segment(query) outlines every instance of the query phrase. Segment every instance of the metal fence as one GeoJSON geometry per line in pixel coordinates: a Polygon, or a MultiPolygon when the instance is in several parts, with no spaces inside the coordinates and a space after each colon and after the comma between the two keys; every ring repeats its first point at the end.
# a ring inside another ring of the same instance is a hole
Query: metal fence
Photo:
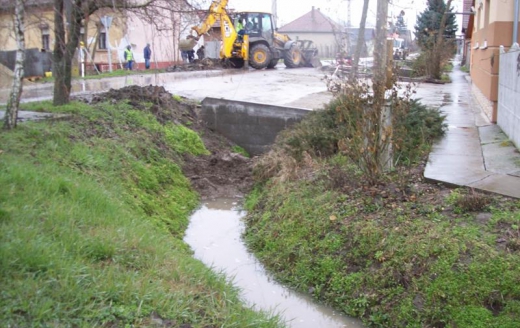
{"type": "Polygon", "coordinates": [[[515,143],[516,147],[520,148],[520,106],[517,104],[520,104],[520,48],[513,49],[506,53],[501,51],[500,57],[498,101],[497,118],[497,123],[507,136],[515,143]]]}

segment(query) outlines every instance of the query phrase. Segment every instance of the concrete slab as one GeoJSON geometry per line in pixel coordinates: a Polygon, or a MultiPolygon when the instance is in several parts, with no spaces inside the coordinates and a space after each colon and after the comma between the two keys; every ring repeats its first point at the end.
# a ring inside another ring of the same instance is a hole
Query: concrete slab
{"type": "MultiPolygon", "coordinates": [[[[461,137],[455,137],[443,138],[432,147],[432,153],[439,155],[449,155],[470,156],[474,156],[480,152],[480,144],[478,139],[473,139],[463,136],[461,137]]],[[[482,160],[482,156],[478,156],[480,160],[482,160]]]]}
{"type": "Polygon", "coordinates": [[[462,127],[454,125],[449,125],[448,123],[448,129],[445,134],[445,138],[458,138],[456,137],[464,138],[480,140],[479,139],[478,129],[475,127],[462,127]]]}
{"type": "Polygon", "coordinates": [[[444,150],[449,153],[444,153],[435,151],[431,152],[428,158],[428,164],[439,168],[440,169],[445,169],[449,173],[455,170],[459,171],[463,170],[467,170],[476,171],[484,170],[483,158],[480,153],[467,154],[450,154],[448,150],[444,150]]]}
{"type": "MultiPolygon", "coordinates": [[[[18,122],[33,121],[38,121],[38,120],[62,118],[67,116],[69,115],[63,114],[46,113],[36,112],[24,111],[20,111],[18,114],[18,122]]],[[[0,111],[0,121],[2,121],[5,115],[5,111],[0,111]]]]}
{"type": "Polygon", "coordinates": [[[475,122],[472,111],[466,111],[464,112],[444,112],[445,115],[447,115],[446,119],[446,123],[453,126],[462,127],[475,127],[475,122]]]}
{"type": "Polygon", "coordinates": [[[498,125],[489,125],[487,126],[481,127],[480,126],[479,131],[481,142],[483,145],[491,143],[501,142],[503,141],[507,141],[510,139],[503,132],[498,125]]]}
{"type": "Polygon", "coordinates": [[[443,174],[437,175],[431,172],[431,168],[427,168],[425,171],[424,176],[427,181],[446,184],[446,185],[454,187],[461,187],[468,186],[481,180],[487,178],[490,174],[483,173],[484,171],[453,170],[450,174],[443,174]]]}
{"type": "Polygon", "coordinates": [[[496,193],[507,196],[516,198],[520,198],[520,177],[514,177],[509,175],[499,174],[494,174],[474,183],[467,185],[470,187],[483,190],[489,192],[496,193]]]}
{"type": "Polygon", "coordinates": [[[488,144],[482,145],[482,149],[485,160],[485,164],[486,170],[493,172],[498,173],[508,174],[516,172],[520,170],[520,155],[518,151],[510,141],[503,141],[499,143],[488,144]]]}

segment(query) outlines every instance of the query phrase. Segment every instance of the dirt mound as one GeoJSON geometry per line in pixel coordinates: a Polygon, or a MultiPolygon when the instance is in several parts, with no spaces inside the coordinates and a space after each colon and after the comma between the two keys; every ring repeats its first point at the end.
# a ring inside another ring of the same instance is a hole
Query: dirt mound
{"type": "Polygon", "coordinates": [[[176,72],[197,71],[210,70],[221,69],[225,68],[222,63],[222,60],[218,59],[205,58],[201,60],[196,60],[192,63],[188,63],[176,65],[166,68],[166,72],[176,72]]]}
{"type": "Polygon", "coordinates": [[[193,188],[198,191],[203,198],[228,197],[241,196],[250,189],[253,183],[251,159],[231,151],[234,144],[222,136],[207,128],[203,122],[198,119],[196,112],[197,103],[186,99],[176,99],[162,87],[149,85],[145,87],[135,86],[129,86],[116,90],[112,89],[107,92],[93,96],[89,103],[128,101],[130,105],[139,110],[146,110],[152,112],[162,124],[173,122],[187,126],[191,129],[197,131],[201,137],[206,147],[211,154],[206,156],[200,156],[184,155],[183,172],[191,180],[193,188]]]}
{"type": "Polygon", "coordinates": [[[145,87],[135,86],[128,86],[117,90],[111,89],[107,92],[95,95],[92,98],[89,102],[94,104],[102,102],[118,102],[126,99],[130,105],[139,110],[148,110],[152,112],[162,124],[173,121],[178,124],[190,124],[196,121],[193,107],[188,104],[182,104],[161,86],[154,86],[150,85],[145,87]],[[153,104],[151,108],[149,106],[150,102],[153,104]]]}

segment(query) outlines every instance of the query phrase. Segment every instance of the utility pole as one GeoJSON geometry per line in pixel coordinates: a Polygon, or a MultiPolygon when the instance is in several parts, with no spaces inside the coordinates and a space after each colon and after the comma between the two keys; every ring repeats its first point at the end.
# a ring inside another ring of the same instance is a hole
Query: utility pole
{"type": "Polygon", "coordinates": [[[365,46],[365,30],[368,10],[369,4],[369,0],[364,0],[363,8],[362,13],[358,34],[356,47],[351,71],[350,78],[355,78],[358,70],[359,62],[362,52],[365,46]]]}
{"type": "Polygon", "coordinates": [[[273,19],[273,23],[275,30],[277,27],[278,20],[277,7],[277,0],[272,0],[272,8],[271,10],[273,19]]]}
{"type": "Polygon", "coordinates": [[[351,0],[347,0],[347,26],[349,29],[352,25],[351,18],[351,0]]]}

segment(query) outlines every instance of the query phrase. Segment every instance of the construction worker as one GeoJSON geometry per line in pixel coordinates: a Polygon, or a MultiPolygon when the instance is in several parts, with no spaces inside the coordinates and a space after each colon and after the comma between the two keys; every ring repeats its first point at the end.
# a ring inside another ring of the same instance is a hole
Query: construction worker
{"type": "Polygon", "coordinates": [[[150,44],[148,43],[147,42],[146,46],[143,51],[145,62],[145,69],[149,69],[150,68],[150,64],[151,54],[152,52],[150,48],[150,44]]]}
{"type": "Polygon", "coordinates": [[[133,55],[130,44],[128,45],[124,52],[124,59],[127,63],[126,67],[128,70],[132,70],[133,60],[134,62],[133,55]]]}
{"type": "Polygon", "coordinates": [[[199,38],[195,37],[191,35],[188,35],[185,40],[180,40],[179,45],[179,50],[180,48],[182,58],[184,63],[189,63],[193,62],[195,53],[194,48],[197,45],[199,38]]]}
{"type": "Polygon", "coordinates": [[[238,37],[238,38],[240,41],[243,40],[243,37],[246,31],[245,30],[242,22],[243,18],[242,17],[238,17],[235,22],[235,30],[237,31],[238,37]]]}

